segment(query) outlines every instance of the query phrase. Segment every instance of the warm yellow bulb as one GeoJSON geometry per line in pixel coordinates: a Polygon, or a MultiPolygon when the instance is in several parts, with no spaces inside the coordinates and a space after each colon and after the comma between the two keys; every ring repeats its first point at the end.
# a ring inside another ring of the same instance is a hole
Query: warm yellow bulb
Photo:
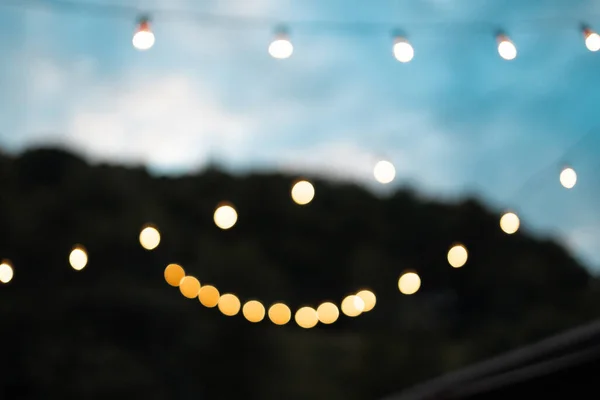
{"type": "Polygon", "coordinates": [[[179,265],[175,264],[170,264],[165,268],[164,275],[165,279],[169,285],[174,287],[178,287],[185,276],[185,272],[183,268],[179,265]]]}
{"type": "Polygon", "coordinates": [[[321,323],[326,324],[331,324],[335,322],[339,317],[339,311],[338,307],[334,304],[330,302],[325,302],[320,305],[317,309],[317,313],[318,319],[321,323]]]}
{"type": "Polygon", "coordinates": [[[13,269],[9,261],[3,261],[0,265],[0,282],[5,284],[10,282],[13,279],[14,273],[13,269]]]}
{"type": "Polygon", "coordinates": [[[144,249],[148,250],[152,250],[156,248],[159,244],[161,239],[159,231],[155,227],[151,226],[145,226],[140,233],[139,239],[140,243],[144,249]]]}
{"type": "Polygon", "coordinates": [[[227,204],[223,204],[216,209],[214,213],[214,221],[217,226],[222,229],[225,230],[229,229],[233,227],[237,221],[238,216],[236,210],[232,206],[227,204]]]}
{"type": "Polygon", "coordinates": [[[257,323],[263,320],[265,316],[265,309],[261,302],[254,300],[252,300],[245,303],[243,307],[242,312],[244,316],[248,321],[253,323],[257,323]]]}
{"type": "Polygon", "coordinates": [[[268,311],[269,318],[274,324],[279,325],[285,325],[290,321],[291,317],[291,312],[290,308],[286,305],[282,303],[276,303],[271,306],[268,311]]]}
{"type": "Polygon", "coordinates": [[[402,274],[398,281],[398,285],[400,292],[406,295],[411,295],[417,292],[421,285],[421,280],[418,274],[414,272],[407,272],[402,274]]]}
{"type": "Polygon", "coordinates": [[[303,328],[307,329],[312,328],[317,325],[318,321],[317,311],[310,307],[302,307],[296,312],[295,316],[295,320],[298,325],[303,328]]]}
{"type": "Polygon", "coordinates": [[[312,184],[306,180],[302,180],[293,185],[291,192],[291,196],[294,202],[300,205],[305,205],[311,202],[315,195],[315,190],[312,184]]]}
{"type": "Polygon", "coordinates": [[[69,256],[69,261],[72,268],[78,271],[82,270],[86,266],[88,261],[88,257],[86,252],[83,247],[78,245],[74,247],[69,256]]]}
{"type": "Polygon", "coordinates": [[[501,217],[500,222],[500,226],[503,231],[508,234],[513,234],[517,232],[520,226],[520,222],[519,218],[516,214],[511,212],[507,212],[501,217]]]}
{"type": "Polygon", "coordinates": [[[180,291],[185,298],[191,299],[196,298],[198,295],[201,287],[200,283],[198,279],[192,276],[185,276],[180,282],[179,287],[180,291]]]}
{"type": "Polygon", "coordinates": [[[223,294],[220,298],[218,304],[219,309],[224,315],[229,316],[233,316],[239,313],[241,304],[237,296],[230,294],[223,294]]]}
{"type": "Polygon", "coordinates": [[[365,304],[363,300],[359,296],[353,295],[349,295],[342,301],[341,308],[343,313],[347,316],[351,317],[355,317],[359,315],[363,312],[365,308],[365,304]]]}
{"type": "Polygon", "coordinates": [[[212,308],[216,306],[219,302],[220,294],[217,288],[213,286],[209,285],[201,286],[198,296],[199,300],[201,304],[208,308],[212,308]]]}
{"type": "Polygon", "coordinates": [[[372,310],[375,307],[376,303],[376,297],[374,293],[369,290],[362,290],[355,295],[359,297],[363,300],[364,304],[364,307],[363,312],[367,312],[372,310]]]}
{"type": "Polygon", "coordinates": [[[466,263],[468,259],[468,254],[467,250],[465,246],[461,244],[457,244],[452,247],[448,252],[447,258],[450,265],[454,268],[458,268],[463,267],[466,263]]]}
{"type": "Polygon", "coordinates": [[[387,184],[393,181],[395,177],[396,173],[395,167],[391,162],[384,160],[378,162],[375,166],[373,171],[375,179],[380,183],[387,184]]]}

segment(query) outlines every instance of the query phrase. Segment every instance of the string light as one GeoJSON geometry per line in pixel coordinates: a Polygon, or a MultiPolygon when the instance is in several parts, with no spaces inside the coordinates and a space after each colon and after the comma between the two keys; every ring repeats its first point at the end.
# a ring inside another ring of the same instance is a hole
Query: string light
{"type": "Polygon", "coordinates": [[[238,314],[240,309],[241,303],[237,296],[228,293],[223,295],[219,298],[218,305],[219,310],[226,316],[234,316],[238,314]]]}
{"type": "Polygon", "coordinates": [[[584,26],[583,31],[585,42],[587,49],[593,52],[600,50],[600,35],[597,33],[593,31],[588,27],[584,26]]]}
{"type": "Polygon", "coordinates": [[[182,295],[187,298],[190,299],[196,298],[198,295],[201,287],[200,283],[198,279],[192,276],[186,276],[182,278],[179,284],[179,288],[182,295]]]}
{"type": "Polygon", "coordinates": [[[506,60],[511,60],[515,59],[517,55],[517,51],[516,47],[509,37],[502,33],[497,35],[498,47],[498,52],[501,57],[506,60]]]}
{"type": "Polygon", "coordinates": [[[139,239],[140,243],[144,249],[149,250],[154,250],[159,244],[161,239],[159,231],[155,227],[151,225],[147,225],[140,231],[139,239]]]}
{"type": "Polygon", "coordinates": [[[342,311],[346,316],[351,317],[357,317],[363,312],[365,308],[365,304],[363,300],[358,296],[354,295],[348,295],[342,302],[341,307],[342,311]]]}
{"type": "Polygon", "coordinates": [[[318,324],[318,318],[317,311],[310,307],[303,307],[296,311],[295,320],[298,325],[303,328],[308,329],[312,328],[318,324]]]}
{"type": "Polygon", "coordinates": [[[318,319],[321,323],[326,324],[331,324],[337,321],[339,317],[339,310],[337,306],[333,303],[329,302],[323,302],[317,309],[317,313],[318,319]]]}
{"type": "Polygon", "coordinates": [[[269,54],[274,58],[279,59],[286,59],[290,57],[293,53],[293,46],[286,31],[282,29],[276,33],[274,40],[270,44],[268,50],[269,54]]]}
{"type": "Polygon", "coordinates": [[[457,244],[450,248],[448,252],[447,258],[450,265],[454,268],[460,268],[466,264],[468,258],[468,254],[467,250],[465,246],[461,244],[457,244]]]}
{"type": "Polygon", "coordinates": [[[177,264],[170,264],[165,268],[164,275],[165,279],[169,285],[174,287],[178,287],[185,276],[185,272],[183,268],[177,264]]]}
{"type": "Polygon", "coordinates": [[[72,250],[69,256],[69,262],[72,268],[78,271],[82,270],[86,266],[88,261],[88,257],[85,249],[81,246],[77,244],[72,250]]]}
{"type": "Polygon", "coordinates": [[[219,206],[218,206],[214,213],[214,221],[217,226],[223,230],[227,230],[233,227],[237,221],[238,217],[237,213],[233,206],[227,203],[223,203],[219,206]]]}
{"type": "Polygon", "coordinates": [[[282,303],[276,303],[271,306],[268,311],[268,315],[270,320],[276,325],[284,325],[288,323],[291,319],[291,312],[290,308],[286,305],[282,303]]]}
{"type": "Polygon", "coordinates": [[[242,312],[244,316],[249,322],[256,323],[260,322],[264,319],[265,315],[265,309],[263,304],[256,300],[252,300],[245,303],[242,309],[242,312]]]}
{"type": "Polygon", "coordinates": [[[294,202],[300,205],[305,205],[311,202],[315,195],[315,190],[313,185],[309,182],[305,180],[301,180],[294,184],[291,191],[291,196],[294,202]]]}
{"type": "Polygon", "coordinates": [[[500,220],[500,226],[503,231],[508,234],[513,234],[517,232],[520,226],[520,222],[519,218],[515,213],[511,212],[506,212],[508,213],[503,214],[500,220]]]}
{"type": "Polygon", "coordinates": [[[372,310],[375,306],[376,304],[376,297],[374,293],[369,290],[363,290],[359,292],[356,295],[362,299],[364,303],[364,307],[363,312],[368,312],[372,310]]]}
{"type": "Polygon", "coordinates": [[[11,263],[7,260],[4,260],[0,265],[0,282],[4,284],[8,283],[13,279],[14,273],[11,263]]]}
{"type": "Polygon", "coordinates": [[[569,167],[565,167],[561,172],[559,178],[561,185],[567,189],[571,189],[576,185],[577,181],[577,175],[574,169],[573,169],[569,167]]]}
{"type": "Polygon", "coordinates": [[[379,183],[383,184],[387,184],[393,181],[396,175],[396,171],[394,166],[391,162],[384,160],[380,160],[382,161],[377,162],[374,168],[373,173],[375,178],[379,183]]]}
{"type": "Polygon", "coordinates": [[[218,303],[220,298],[220,294],[217,288],[213,286],[209,285],[203,285],[200,289],[198,296],[199,300],[201,304],[208,308],[212,308],[216,307],[218,303]]]}
{"type": "Polygon", "coordinates": [[[401,275],[398,282],[398,286],[401,293],[407,295],[411,295],[417,292],[421,285],[421,280],[418,274],[415,272],[409,271],[411,272],[406,272],[401,275]]]}
{"type": "Polygon", "coordinates": [[[403,37],[398,36],[394,39],[393,52],[395,57],[399,62],[403,63],[407,63],[411,61],[414,57],[414,50],[411,44],[403,37]]]}
{"type": "Polygon", "coordinates": [[[149,21],[147,17],[142,17],[139,21],[136,31],[133,36],[132,41],[133,46],[137,49],[143,51],[150,49],[154,45],[155,41],[155,36],[151,30],[149,21]]]}

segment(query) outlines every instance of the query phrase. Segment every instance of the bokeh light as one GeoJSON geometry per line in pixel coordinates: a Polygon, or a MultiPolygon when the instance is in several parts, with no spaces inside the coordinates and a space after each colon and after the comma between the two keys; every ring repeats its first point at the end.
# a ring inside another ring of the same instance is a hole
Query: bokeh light
{"type": "Polygon", "coordinates": [[[393,181],[395,177],[396,173],[395,167],[390,161],[383,160],[376,163],[373,173],[375,178],[379,183],[383,184],[387,184],[393,181]]]}
{"type": "Polygon", "coordinates": [[[86,266],[88,261],[88,257],[85,249],[81,246],[77,244],[72,250],[69,256],[69,262],[72,268],[78,271],[82,270],[86,266]]]}
{"type": "Polygon", "coordinates": [[[520,222],[519,218],[514,212],[508,212],[501,216],[500,222],[500,226],[503,231],[508,234],[513,234],[517,232],[520,226],[520,222]]]}
{"type": "Polygon", "coordinates": [[[296,311],[295,320],[298,325],[303,328],[307,329],[312,328],[317,325],[318,321],[318,316],[316,310],[310,307],[303,307],[296,311]]]}
{"type": "Polygon", "coordinates": [[[577,181],[577,175],[574,169],[568,167],[566,168],[565,168],[561,171],[559,179],[562,186],[568,189],[572,188],[576,185],[577,181]]]}
{"type": "Polygon", "coordinates": [[[244,316],[248,321],[253,323],[257,323],[263,320],[265,316],[265,308],[262,303],[256,300],[252,300],[245,303],[242,309],[242,312],[244,316]]]}
{"type": "Polygon", "coordinates": [[[239,313],[241,305],[240,301],[237,296],[227,293],[229,294],[224,294],[219,298],[218,307],[221,312],[222,313],[227,316],[234,316],[239,313]]]}
{"type": "Polygon", "coordinates": [[[180,265],[176,264],[170,264],[165,268],[164,275],[165,279],[170,286],[177,287],[180,285],[181,281],[185,276],[185,271],[180,265]]]}
{"type": "Polygon", "coordinates": [[[279,325],[285,325],[290,321],[291,317],[291,312],[290,308],[286,305],[282,303],[276,303],[271,306],[268,311],[269,318],[274,324],[279,325]]]}
{"type": "Polygon", "coordinates": [[[593,52],[600,50],[600,36],[597,32],[592,31],[588,28],[586,28],[585,30],[584,28],[585,44],[587,48],[587,49],[593,52]]]}
{"type": "Polygon", "coordinates": [[[224,230],[230,229],[234,226],[237,221],[238,216],[236,211],[231,204],[223,204],[218,206],[214,213],[214,221],[217,226],[218,227],[224,230]]]}
{"type": "Polygon", "coordinates": [[[365,302],[359,296],[353,295],[348,295],[342,302],[341,307],[342,311],[346,316],[353,317],[359,316],[363,312],[365,308],[365,302]]]}
{"type": "Polygon", "coordinates": [[[411,61],[414,57],[414,50],[412,46],[406,39],[401,37],[397,37],[394,41],[393,52],[395,57],[399,62],[406,63],[411,61]]]}
{"type": "Polygon", "coordinates": [[[331,324],[335,322],[339,317],[339,310],[337,306],[333,303],[329,302],[323,302],[317,309],[317,313],[318,319],[321,323],[326,324],[331,324]]]}
{"type": "Polygon", "coordinates": [[[198,296],[199,300],[201,304],[208,308],[214,308],[218,303],[220,298],[220,294],[217,288],[213,286],[209,285],[201,286],[198,296]]]}
{"type": "Polygon", "coordinates": [[[399,277],[398,285],[400,292],[406,295],[411,295],[417,292],[420,288],[421,284],[421,280],[419,276],[416,272],[405,272],[399,277]]]}
{"type": "Polygon", "coordinates": [[[271,56],[276,59],[286,59],[290,57],[293,53],[294,48],[291,42],[288,37],[286,33],[278,33],[273,41],[269,45],[268,51],[271,56]]]}
{"type": "Polygon", "coordinates": [[[141,231],[139,237],[139,241],[143,248],[147,250],[151,250],[155,249],[159,245],[161,238],[159,231],[153,226],[147,224],[141,231]]]}
{"type": "Polygon", "coordinates": [[[507,37],[503,35],[499,35],[498,40],[498,52],[501,57],[506,60],[514,60],[517,56],[517,51],[516,47],[512,41],[507,37]]]}
{"type": "Polygon", "coordinates": [[[375,307],[376,303],[376,297],[374,293],[369,290],[362,290],[355,295],[359,297],[362,299],[364,303],[364,307],[363,312],[367,312],[370,311],[375,307]]]}
{"type": "Polygon", "coordinates": [[[5,284],[10,282],[13,279],[14,273],[12,266],[9,261],[5,260],[0,265],[0,282],[5,284]]]}
{"type": "Polygon", "coordinates": [[[448,252],[447,257],[448,263],[454,268],[459,268],[463,267],[466,263],[468,259],[468,254],[467,250],[465,246],[461,244],[453,245],[448,252]]]}
{"type": "Polygon", "coordinates": [[[191,299],[196,298],[198,295],[201,287],[200,283],[198,279],[192,276],[185,276],[180,282],[179,287],[180,291],[185,298],[191,299]]]}
{"type": "Polygon", "coordinates": [[[315,195],[315,190],[313,185],[309,182],[305,180],[301,180],[294,184],[291,191],[291,196],[294,202],[300,205],[305,205],[311,202],[315,195]]]}
{"type": "Polygon", "coordinates": [[[139,50],[147,50],[151,48],[155,43],[155,37],[153,33],[150,28],[150,25],[147,19],[142,19],[138,25],[137,29],[132,39],[132,43],[135,48],[139,50]]]}

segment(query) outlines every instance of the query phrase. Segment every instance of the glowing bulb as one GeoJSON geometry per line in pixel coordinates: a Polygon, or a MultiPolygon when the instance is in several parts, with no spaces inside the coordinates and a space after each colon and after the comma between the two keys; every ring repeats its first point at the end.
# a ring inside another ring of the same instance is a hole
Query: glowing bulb
{"type": "Polygon", "coordinates": [[[270,319],[274,324],[279,325],[285,325],[290,321],[291,317],[291,311],[288,306],[282,303],[276,303],[269,308],[268,313],[270,319]]]}
{"type": "Polygon", "coordinates": [[[237,221],[238,216],[236,210],[230,205],[221,205],[215,210],[214,215],[214,221],[217,226],[222,229],[225,230],[229,229],[234,226],[237,221]]]}
{"type": "Polygon", "coordinates": [[[303,180],[296,183],[292,188],[291,192],[291,196],[294,202],[300,205],[305,205],[311,202],[315,195],[315,190],[312,184],[307,181],[303,180]]]}
{"type": "Polygon", "coordinates": [[[405,39],[401,37],[397,37],[394,42],[393,51],[395,57],[399,62],[406,63],[410,62],[414,57],[414,50],[410,43],[405,39]]]}
{"type": "Polygon", "coordinates": [[[417,292],[421,285],[421,280],[418,274],[414,272],[406,272],[399,278],[398,285],[400,292],[406,295],[411,295],[417,292]]]}
{"type": "Polygon", "coordinates": [[[498,52],[501,57],[506,60],[511,60],[515,59],[517,55],[517,51],[516,47],[512,41],[506,36],[502,34],[497,36],[498,46],[498,52]]]}
{"type": "Polygon", "coordinates": [[[165,268],[164,275],[165,279],[169,285],[174,287],[178,287],[185,276],[185,272],[183,268],[176,264],[170,264],[165,268]]]}
{"type": "Polygon", "coordinates": [[[184,297],[189,298],[187,299],[192,299],[197,297],[201,288],[200,283],[198,279],[192,276],[186,276],[181,279],[179,286],[180,291],[184,297]]]}
{"type": "Polygon", "coordinates": [[[383,184],[387,184],[393,181],[395,177],[396,173],[395,167],[392,163],[388,161],[383,160],[376,163],[374,170],[374,177],[378,182],[383,184]]]}
{"type": "Polygon", "coordinates": [[[462,245],[458,244],[453,246],[448,252],[447,257],[449,264],[454,268],[459,268],[465,265],[467,261],[468,257],[468,253],[466,247],[462,245]]]}
{"type": "Polygon", "coordinates": [[[574,169],[567,167],[562,170],[559,177],[561,185],[566,188],[570,189],[574,187],[577,181],[577,175],[574,169]]]}
{"type": "Polygon", "coordinates": [[[368,290],[363,290],[359,292],[358,292],[356,296],[357,296],[363,300],[364,306],[363,312],[367,312],[372,310],[375,306],[376,302],[376,297],[374,293],[368,290]]]}
{"type": "Polygon", "coordinates": [[[201,304],[208,308],[212,308],[218,305],[220,295],[218,289],[213,286],[209,285],[201,286],[198,296],[199,300],[201,304]]]}
{"type": "Polygon", "coordinates": [[[341,307],[343,313],[347,316],[351,317],[355,317],[359,315],[363,312],[365,308],[365,304],[363,300],[359,297],[355,295],[350,295],[345,298],[342,302],[341,307]]]}
{"type": "Polygon", "coordinates": [[[255,300],[252,300],[245,303],[243,307],[242,312],[244,316],[248,321],[253,323],[257,323],[263,320],[265,316],[265,308],[260,302],[255,300]]]}
{"type": "Polygon", "coordinates": [[[295,316],[295,320],[298,325],[303,328],[308,329],[312,328],[317,325],[318,321],[317,311],[310,307],[302,307],[296,312],[295,316]]]}
{"type": "Polygon", "coordinates": [[[507,212],[501,217],[500,222],[500,226],[503,231],[508,234],[513,234],[517,232],[520,226],[520,221],[517,215],[511,212],[507,212]]]}
{"type": "Polygon", "coordinates": [[[331,324],[335,322],[339,317],[339,312],[338,307],[334,304],[330,302],[325,302],[320,305],[317,309],[317,315],[320,322],[324,324],[331,324]]]}
{"type": "Polygon", "coordinates": [[[231,294],[224,294],[219,298],[218,307],[223,314],[227,316],[233,316],[239,313],[240,307],[240,300],[235,295],[231,294]]]}
{"type": "Polygon", "coordinates": [[[80,246],[74,247],[69,256],[69,261],[72,268],[78,271],[82,270],[86,266],[88,261],[88,257],[86,251],[80,246]]]}
{"type": "Polygon", "coordinates": [[[584,28],[584,30],[585,44],[588,49],[589,50],[593,52],[600,50],[600,35],[597,33],[588,28],[584,28]]]}
{"type": "Polygon", "coordinates": [[[14,276],[14,272],[12,267],[8,261],[3,261],[0,265],[0,282],[5,284],[10,282],[14,276]]]}
{"type": "Polygon", "coordinates": [[[149,21],[144,18],[139,21],[138,27],[132,39],[132,43],[135,48],[139,50],[148,50],[154,45],[155,41],[155,37],[150,28],[149,21]]]}
{"type": "Polygon", "coordinates": [[[148,250],[152,250],[156,248],[159,244],[161,239],[160,234],[156,228],[152,226],[147,226],[140,231],[139,239],[140,243],[144,249],[148,250]]]}
{"type": "Polygon", "coordinates": [[[293,51],[293,46],[286,33],[280,32],[276,36],[269,46],[268,51],[270,55],[274,58],[279,59],[287,59],[292,55],[293,51]]]}

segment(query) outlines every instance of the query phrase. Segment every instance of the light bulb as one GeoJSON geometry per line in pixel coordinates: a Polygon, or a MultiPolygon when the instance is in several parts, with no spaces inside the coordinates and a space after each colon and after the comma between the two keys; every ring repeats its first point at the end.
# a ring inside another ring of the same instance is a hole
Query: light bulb
{"type": "Polygon", "coordinates": [[[132,43],[135,48],[139,50],[148,50],[154,45],[155,41],[155,37],[152,31],[151,31],[149,22],[147,18],[142,18],[139,23],[136,31],[132,39],[132,43]]]}
{"type": "Polygon", "coordinates": [[[393,50],[394,56],[399,62],[406,63],[410,62],[414,57],[414,50],[412,46],[405,38],[401,37],[396,37],[394,41],[393,50]]]}
{"type": "Polygon", "coordinates": [[[233,227],[237,221],[238,217],[237,213],[233,206],[227,203],[223,203],[214,211],[214,221],[217,226],[222,229],[225,230],[229,229],[233,227]]]}
{"type": "Polygon", "coordinates": [[[585,44],[588,49],[589,50],[593,52],[600,50],[600,35],[597,33],[588,28],[584,28],[583,32],[584,34],[585,40],[585,44]]]}
{"type": "Polygon", "coordinates": [[[375,166],[373,171],[375,179],[382,184],[387,184],[393,181],[395,177],[396,173],[395,167],[392,163],[388,161],[383,160],[378,162],[375,166]]]}
{"type": "Polygon", "coordinates": [[[293,53],[293,46],[286,33],[281,32],[276,35],[274,39],[270,44],[268,50],[269,54],[274,58],[279,59],[286,59],[290,57],[293,53]]]}
{"type": "Polygon", "coordinates": [[[559,178],[561,185],[567,189],[572,189],[575,185],[577,181],[577,175],[574,169],[567,167],[562,170],[560,174],[559,178]]]}
{"type": "Polygon", "coordinates": [[[313,185],[309,182],[305,180],[301,180],[294,184],[291,191],[291,196],[294,202],[300,205],[306,205],[312,201],[315,195],[315,190],[313,185]]]}
{"type": "Polygon", "coordinates": [[[88,261],[88,257],[86,252],[83,247],[78,245],[74,247],[69,256],[69,261],[72,268],[78,271],[82,270],[86,266],[88,261]]]}
{"type": "Polygon", "coordinates": [[[14,276],[14,272],[12,267],[9,261],[5,260],[0,265],[0,282],[5,284],[10,282],[14,276]]]}
{"type": "Polygon", "coordinates": [[[498,44],[498,52],[501,57],[506,60],[511,60],[515,59],[517,55],[517,51],[516,47],[512,41],[504,34],[500,34],[497,38],[498,44]]]}
{"type": "Polygon", "coordinates": [[[503,231],[508,234],[513,234],[517,232],[519,228],[520,224],[519,217],[515,213],[511,212],[507,212],[501,217],[500,222],[500,226],[503,231]]]}

